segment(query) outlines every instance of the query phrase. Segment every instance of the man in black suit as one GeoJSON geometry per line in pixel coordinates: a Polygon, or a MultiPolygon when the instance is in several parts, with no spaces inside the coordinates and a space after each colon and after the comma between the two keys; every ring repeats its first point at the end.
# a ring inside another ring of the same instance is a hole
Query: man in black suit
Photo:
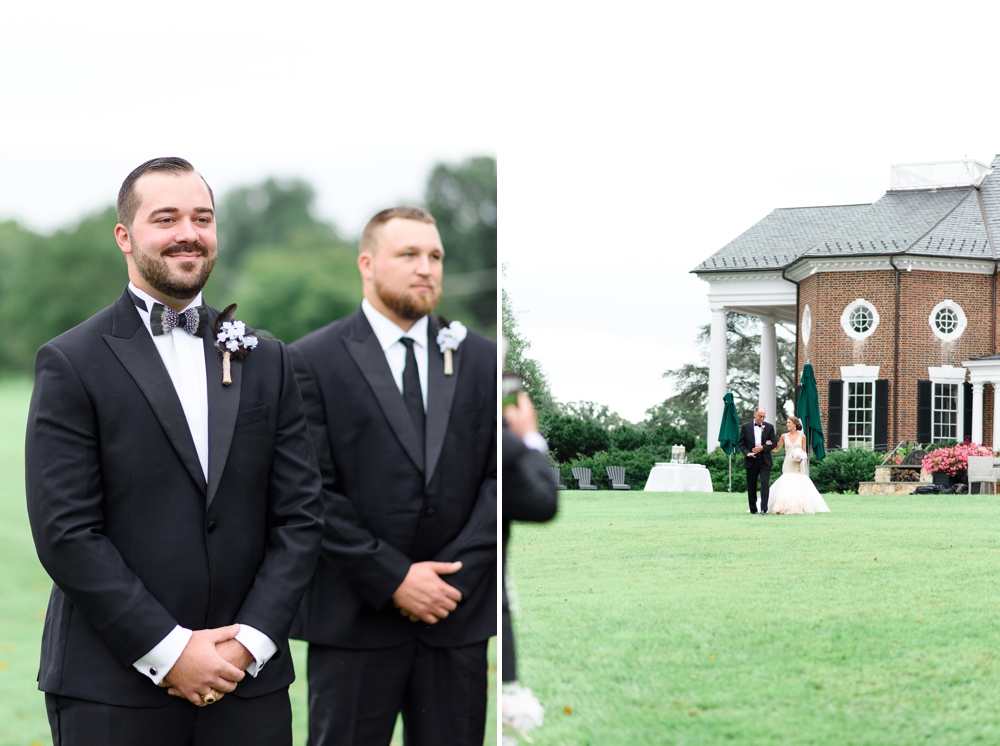
{"type": "Polygon", "coordinates": [[[558,505],[557,489],[550,472],[551,464],[544,454],[548,448],[538,429],[537,414],[529,397],[521,391],[516,405],[507,405],[504,409],[505,426],[502,435],[502,462],[504,481],[502,537],[504,578],[505,582],[502,594],[502,649],[501,678],[504,683],[517,681],[515,646],[506,587],[506,560],[511,521],[547,522],[555,516],[558,505]]]}
{"type": "Polygon", "coordinates": [[[223,364],[212,327],[219,312],[201,304],[201,291],[217,258],[214,200],[206,181],[184,159],[160,158],[141,165],[127,177],[119,194],[116,239],[126,259],[130,283],[115,304],[43,346],[38,354],[26,436],[26,488],[29,518],[39,559],[54,581],[43,633],[39,687],[45,693],[54,746],[291,744],[291,715],[287,689],[294,676],[286,636],[317,555],[322,533],[319,475],[287,349],[278,341],[262,341],[243,360],[232,360],[232,385],[223,386],[223,364]]]}
{"type": "Polygon", "coordinates": [[[754,418],[752,422],[746,423],[741,427],[738,445],[744,456],[744,467],[747,473],[747,484],[750,512],[757,513],[757,482],[759,477],[761,494],[760,514],[767,514],[772,460],[771,452],[777,440],[773,424],[765,422],[766,411],[763,407],[758,406],[754,411],[754,418]]]}
{"type": "Polygon", "coordinates": [[[407,746],[438,746],[482,744],[487,704],[487,642],[496,630],[496,428],[497,355],[495,342],[471,331],[450,354],[454,364],[450,370],[440,341],[463,336],[455,323],[447,333],[431,314],[440,297],[444,250],[432,216],[419,208],[399,207],[376,214],[361,234],[358,264],[363,280],[364,301],[358,312],[312,333],[290,347],[323,477],[325,528],[320,560],[291,635],[309,641],[310,746],[389,744],[398,712],[402,712],[407,746]]]}

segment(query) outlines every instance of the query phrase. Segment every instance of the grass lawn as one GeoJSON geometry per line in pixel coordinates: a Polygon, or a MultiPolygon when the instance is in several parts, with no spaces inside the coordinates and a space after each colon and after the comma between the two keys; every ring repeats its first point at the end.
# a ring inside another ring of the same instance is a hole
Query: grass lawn
{"type": "MultiPolygon", "coordinates": [[[[41,633],[51,582],[37,560],[29,529],[24,496],[24,432],[31,387],[30,380],[0,380],[0,746],[29,746],[33,744],[50,746],[51,742],[42,693],[36,689],[41,633]]],[[[307,688],[305,678],[305,644],[292,640],[292,651],[298,676],[290,690],[293,712],[294,744],[301,745],[306,743],[307,711],[307,688]]],[[[495,643],[491,641],[489,654],[490,668],[490,689],[488,723],[496,723],[495,695],[496,669],[495,643]]],[[[496,745],[496,727],[488,724],[485,745],[496,745]]],[[[398,724],[393,746],[402,745],[401,729],[398,724]]]]}
{"type": "Polygon", "coordinates": [[[532,733],[536,745],[676,744],[875,745],[1000,743],[1000,639],[998,569],[1000,498],[989,496],[825,496],[832,513],[812,516],[750,516],[744,495],[575,492],[562,492],[559,516],[549,524],[518,524],[513,527],[508,560],[514,579],[519,610],[515,619],[521,680],[546,706],[546,724],[532,733]]]}

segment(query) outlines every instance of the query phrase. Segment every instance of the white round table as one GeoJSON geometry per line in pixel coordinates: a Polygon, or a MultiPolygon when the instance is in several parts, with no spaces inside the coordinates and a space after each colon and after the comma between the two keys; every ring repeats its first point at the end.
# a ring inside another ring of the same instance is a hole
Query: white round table
{"type": "Polygon", "coordinates": [[[713,492],[713,488],[710,473],[704,465],[697,464],[657,463],[651,471],[643,491],[656,492],[713,492]]]}

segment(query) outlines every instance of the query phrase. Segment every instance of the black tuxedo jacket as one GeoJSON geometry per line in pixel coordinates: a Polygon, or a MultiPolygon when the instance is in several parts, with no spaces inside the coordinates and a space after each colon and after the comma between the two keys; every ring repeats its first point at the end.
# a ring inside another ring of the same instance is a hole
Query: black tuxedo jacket
{"type": "Polygon", "coordinates": [[[178,624],[196,630],[243,622],[261,630],[280,648],[256,678],[246,676],[234,695],[259,696],[287,686],[294,679],[286,635],[315,562],[322,533],[319,475],[287,349],[279,342],[263,341],[242,361],[232,361],[232,386],[222,386],[222,362],[209,328],[205,338],[209,415],[209,475],[206,483],[181,404],[157,350],[127,290],[115,304],[39,349],[26,436],[26,488],[29,518],[39,559],[54,581],[43,633],[39,688],[47,692],[115,705],[159,707],[175,700],[132,667],[178,624]]]}
{"type": "MultiPolygon", "coordinates": [[[[557,489],[550,472],[550,463],[543,454],[527,448],[521,440],[504,429],[502,435],[502,461],[504,488],[502,504],[503,520],[502,524],[503,566],[505,572],[511,520],[538,522],[549,521],[555,516],[558,504],[557,489]]],[[[516,659],[508,599],[505,584],[502,591],[502,681],[516,681],[516,659]]]]}
{"type": "Polygon", "coordinates": [[[747,456],[755,446],[755,438],[753,430],[754,423],[752,421],[741,426],[738,446],[744,456],[744,467],[749,468],[755,464],[763,463],[772,467],[772,457],[771,452],[778,442],[773,425],[765,421],[761,439],[762,451],[753,458],[747,456]],[[771,444],[767,445],[769,439],[771,444]]]}
{"type": "Polygon", "coordinates": [[[495,342],[471,331],[454,355],[454,375],[443,374],[443,357],[436,342],[438,326],[434,317],[428,319],[428,389],[425,456],[421,459],[416,432],[378,340],[362,311],[313,332],[289,347],[323,476],[324,528],[321,556],[291,635],[317,644],[358,649],[390,647],[417,638],[433,647],[452,647],[483,641],[496,633],[496,419],[497,359],[495,342]],[[402,617],[390,599],[414,561],[462,561],[462,570],[442,578],[463,592],[463,601],[448,617],[431,626],[402,617]]]}

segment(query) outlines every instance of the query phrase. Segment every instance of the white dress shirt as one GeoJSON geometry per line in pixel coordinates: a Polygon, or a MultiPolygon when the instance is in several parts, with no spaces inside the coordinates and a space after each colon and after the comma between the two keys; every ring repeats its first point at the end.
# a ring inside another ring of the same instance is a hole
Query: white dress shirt
{"type": "MultiPolygon", "coordinates": [[[[182,328],[176,328],[168,334],[153,336],[150,321],[150,313],[156,300],[130,282],[129,288],[135,296],[146,304],[146,309],[136,306],[139,314],[159,353],[181,403],[206,481],[208,477],[209,451],[207,375],[203,339],[190,334],[182,328]]],[[[178,625],[149,652],[132,665],[158,685],[177,661],[192,636],[192,631],[178,625]]],[[[254,660],[245,670],[255,678],[263,666],[277,650],[275,643],[265,635],[249,625],[241,624],[236,639],[253,655],[254,660]]],[[[201,305],[203,296],[199,293],[184,310],[201,305]]]]}
{"type": "Polygon", "coordinates": [[[400,340],[403,336],[414,340],[414,350],[421,389],[423,404],[425,412],[427,407],[428,351],[427,320],[426,316],[415,322],[411,328],[405,332],[392,321],[379,312],[368,300],[364,298],[361,307],[382,348],[399,391],[403,392],[403,376],[406,359],[406,347],[400,340]]]}
{"type": "Polygon", "coordinates": [[[762,446],[762,434],[764,423],[758,425],[755,421],[753,430],[754,428],[755,446],[762,446]]]}

